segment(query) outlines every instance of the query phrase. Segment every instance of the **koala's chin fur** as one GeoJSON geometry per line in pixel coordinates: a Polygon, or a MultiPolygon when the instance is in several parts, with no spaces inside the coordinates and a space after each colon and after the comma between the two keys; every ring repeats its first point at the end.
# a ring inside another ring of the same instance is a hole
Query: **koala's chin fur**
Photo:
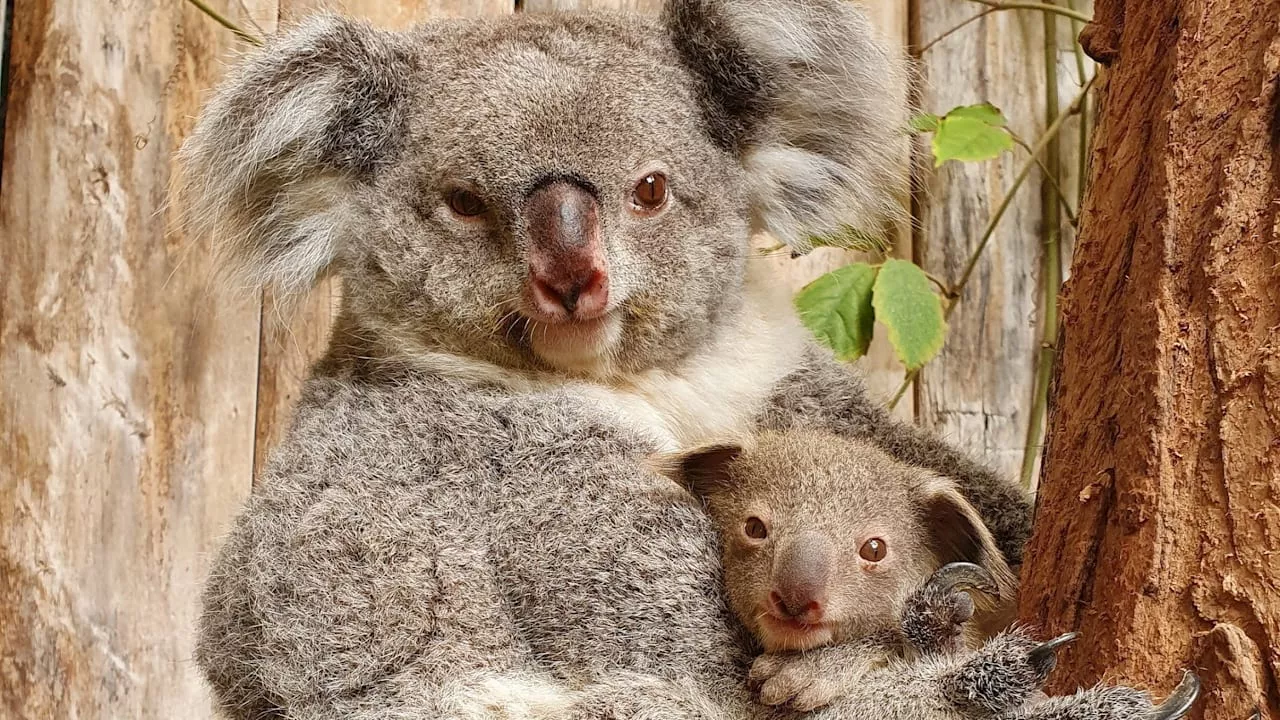
{"type": "MultiPolygon", "coordinates": [[[[210,238],[232,284],[296,296],[330,270],[342,277],[343,305],[327,354],[305,386],[291,427],[213,565],[204,596],[197,659],[224,713],[240,718],[742,718],[765,712],[752,704],[743,682],[754,647],[723,604],[716,535],[697,502],[649,466],[652,454],[746,431],[810,427],[869,440],[901,460],[953,478],[1014,563],[1029,530],[1030,506],[1019,489],[934,438],[888,418],[847,369],[802,339],[788,300],[754,279],[748,243],[757,230],[799,247],[811,236],[871,227],[891,212],[907,114],[901,63],[876,41],[863,15],[840,0],[670,0],[662,18],[574,15],[440,21],[398,34],[330,15],[307,20],[243,59],[213,96],[183,150],[183,197],[195,232],[210,238]],[[597,314],[549,327],[545,286],[572,317],[582,288],[596,288],[597,314]],[[566,290],[534,276],[538,252],[585,268],[566,290]],[[634,187],[657,172],[670,190],[660,208],[635,206],[634,187]],[[557,215],[538,203],[564,196],[557,215]]],[[[831,705],[826,718],[920,718],[939,689],[937,675],[884,680],[884,706],[831,705]]]]}

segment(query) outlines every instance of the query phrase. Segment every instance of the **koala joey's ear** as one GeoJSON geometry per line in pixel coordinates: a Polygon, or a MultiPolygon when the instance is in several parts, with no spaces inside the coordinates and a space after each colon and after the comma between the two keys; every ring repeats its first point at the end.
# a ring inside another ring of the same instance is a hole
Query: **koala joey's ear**
{"type": "Polygon", "coordinates": [[[311,17],[246,56],[227,76],[205,107],[194,130],[181,149],[182,179],[179,189],[188,224],[196,236],[214,242],[215,258],[227,280],[248,290],[271,284],[284,296],[306,290],[337,258],[352,221],[351,187],[394,158],[400,149],[413,57],[400,36],[375,29],[365,23],[329,15],[311,17]]]}
{"type": "Polygon", "coordinates": [[[874,232],[905,213],[898,198],[906,186],[908,104],[905,57],[883,45],[863,13],[845,0],[667,0],[663,20],[682,61],[699,81],[703,114],[713,138],[738,155],[750,178],[754,225],[798,249],[807,249],[810,237],[839,235],[851,228],[874,232]]]}
{"type": "Polygon", "coordinates": [[[920,518],[928,536],[930,545],[940,564],[955,562],[969,562],[986,569],[994,578],[1002,597],[1011,597],[1016,587],[1016,578],[996,544],[994,538],[974,507],[960,493],[953,481],[932,475],[916,491],[920,518]]]}
{"type": "Polygon", "coordinates": [[[742,445],[725,443],[704,446],[687,452],[665,455],[658,459],[656,465],[659,471],[684,487],[697,497],[707,499],[718,491],[728,487],[730,480],[728,465],[742,454],[743,450],[742,445]]]}

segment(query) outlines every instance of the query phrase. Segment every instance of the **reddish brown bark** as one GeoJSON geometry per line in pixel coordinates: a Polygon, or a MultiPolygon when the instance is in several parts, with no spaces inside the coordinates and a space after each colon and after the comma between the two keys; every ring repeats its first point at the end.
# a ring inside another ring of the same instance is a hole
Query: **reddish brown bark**
{"type": "Polygon", "coordinates": [[[1063,292],[1063,332],[1034,534],[1024,569],[1020,616],[1052,633],[1079,629],[1082,638],[1062,658],[1053,683],[1057,691],[1104,680],[1136,684],[1164,694],[1188,667],[1201,675],[1205,692],[1195,716],[1240,720],[1256,708],[1280,717],[1280,289],[1280,0],[1099,0],[1085,46],[1108,62],[1072,278],[1063,292]]]}

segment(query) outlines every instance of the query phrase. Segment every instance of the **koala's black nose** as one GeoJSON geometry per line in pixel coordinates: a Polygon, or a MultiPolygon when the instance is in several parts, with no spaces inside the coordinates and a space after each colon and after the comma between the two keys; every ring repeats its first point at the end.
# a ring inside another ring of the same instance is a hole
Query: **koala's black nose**
{"type": "Polygon", "coordinates": [[[555,181],[532,192],[525,202],[524,211],[528,237],[529,280],[526,299],[542,320],[588,320],[603,315],[607,309],[609,285],[607,266],[599,236],[600,227],[597,201],[588,191],[569,181],[555,181]]]}

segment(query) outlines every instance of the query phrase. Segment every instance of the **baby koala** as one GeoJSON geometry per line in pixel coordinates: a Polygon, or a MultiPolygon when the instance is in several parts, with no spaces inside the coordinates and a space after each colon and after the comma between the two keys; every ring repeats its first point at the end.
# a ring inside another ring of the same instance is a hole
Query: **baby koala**
{"type": "Polygon", "coordinates": [[[664,460],[664,472],[703,500],[722,537],[724,582],[730,606],[766,651],[753,665],[751,680],[760,686],[760,701],[804,711],[820,707],[842,696],[868,672],[892,660],[960,649],[967,644],[964,627],[975,611],[969,590],[981,590],[980,596],[1012,598],[1016,580],[979,515],[951,481],[926,470],[901,463],[869,443],[818,432],[761,433],[748,447],[728,444],[706,447],[664,460]]]}

